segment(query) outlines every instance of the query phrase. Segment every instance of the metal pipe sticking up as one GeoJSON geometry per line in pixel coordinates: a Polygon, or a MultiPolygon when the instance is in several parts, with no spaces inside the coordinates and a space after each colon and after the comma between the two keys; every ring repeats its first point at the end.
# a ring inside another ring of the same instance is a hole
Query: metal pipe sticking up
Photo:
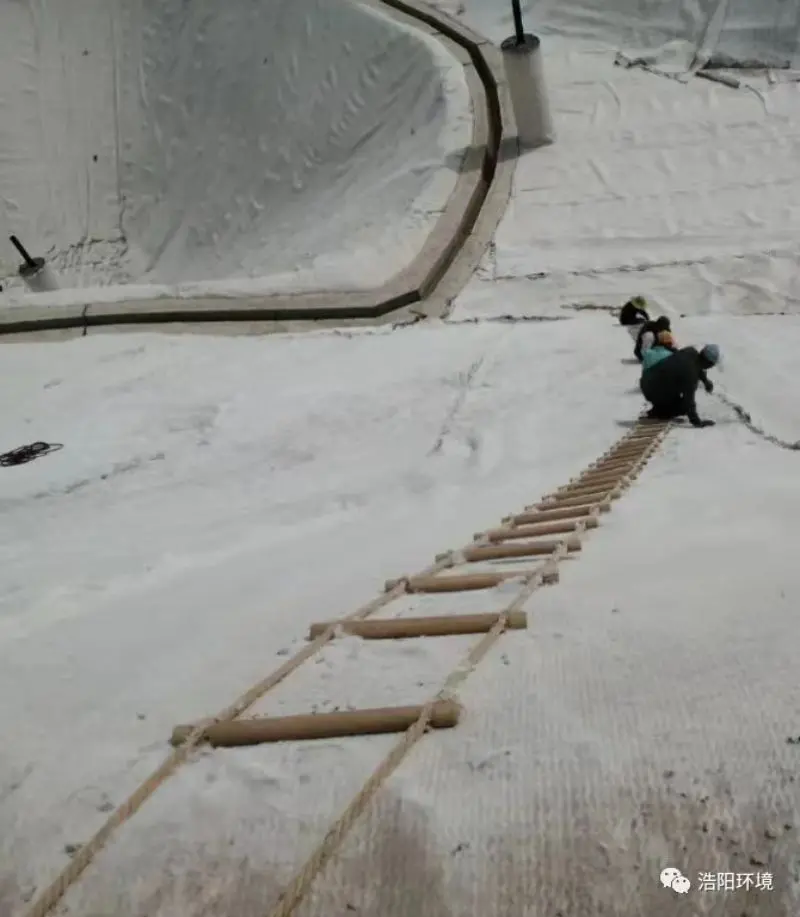
{"type": "Polygon", "coordinates": [[[59,289],[55,276],[46,263],[44,257],[32,257],[25,247],[16,235],[10,235],[10,241],[24,261],[18,268],[18,273],[30,291],[36,293],[49,292],[59,289]]]}

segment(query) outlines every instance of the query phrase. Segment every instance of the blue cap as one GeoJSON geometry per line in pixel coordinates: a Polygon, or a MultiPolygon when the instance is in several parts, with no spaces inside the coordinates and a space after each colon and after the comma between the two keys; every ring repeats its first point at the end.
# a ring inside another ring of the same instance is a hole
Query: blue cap
{"type": "Polygon", "coordinates": [[[701,351],[701,355],[706,362],[712,367],[718,363],[720,356],[720,350],[718,346],[714,344],[706,344],[701,351]]]}

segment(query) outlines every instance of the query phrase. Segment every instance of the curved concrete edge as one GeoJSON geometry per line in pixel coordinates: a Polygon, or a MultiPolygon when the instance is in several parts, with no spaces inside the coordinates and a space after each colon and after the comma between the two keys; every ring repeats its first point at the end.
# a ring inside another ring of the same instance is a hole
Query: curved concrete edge
{"type": "Polygon", "coordinates": [[[292,331],[329,326],[371,325],[413,321],[429,317],[445,317],[452,303],[478,265],[500,221],[510,197],[514,165],[512,157],[501,155],[505,145],[516,142],[516,131],[500,53],[490,42],[449,16],[417,0],[361,0],[441,40],[462,64],[471,96],[473,113],[472,145],[464,157],[456,185],[422,250],[408,266],[379,289],[352,292],[281,294],[253,297],[202,297],[187,299],[164,298],[69,306],[20,306],[0,308],[0,335],[44,333],[46,338],[63,336],[57,333],[70,330],[80,334],[110,326],[135,326],[135,330],[171,330],[196,331],[210,324],[216,332],[233,330],[233,324],[242,324],[241,333],[292,331]]]}
{"type": "Polygon", "coordinates": [[[517,158],[520,152],[514,115],[500,49],[483,36],[439,10],[419,0],[382,0],[385,4],[414,11],[414,15],[467,50],[474,69],[483,87],[486,124],[485,146],[480,150],[476,143],[472,151],[481,155],[480,182],[470,206],[463,214],[463,221],[451,240],[450,261],[436,281],[416,305],[402,308],[374,324],[400,323],[428,318],[447,318],[455,299],[474,273],[491,242],[510,201],[517,158]]]}

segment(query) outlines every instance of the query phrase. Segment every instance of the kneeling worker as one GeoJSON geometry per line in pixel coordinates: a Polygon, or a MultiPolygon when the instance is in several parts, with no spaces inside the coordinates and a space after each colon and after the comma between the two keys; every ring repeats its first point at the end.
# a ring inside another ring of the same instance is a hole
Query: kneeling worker
{"type": "Polygon", "coordinates": [[[640,326],[651,320],[646,308],[647,304],[646,299],[642,296],[635,296],[626,302],[620,310],[619,319],[620,324],[628,328],[634,340],[637,338],[640,326]]]}
{"type": "Polygon", "coordinates": [[[635,342],[634,353],[635,357],[641,364],[643,353],[648,349],[655,344],[659,334],[664,331],[671,332],[671,323],[669,318],[665,316],[660,316],[659,318],[645,322],[639,329],[635,342]]]}
{"type": "Polygon", "coordinates": [[[720,354],[717,345],[707,344],[699,351],[693,347],[686,347],[657,362],[642,373],[640,387],[643,395],[652,406],[647,415],[650,419],[671,420],[686,415],[694,427],[707,427],[715,425],[713,420],[701,420],[697,414],[695,397],[697,386],[701,382],[708,393],[713,392],[713,386],[705,372],[717,364],[720,354]]]}
{"type": "Polygon", "coordinates": [[[649,320],[651,320],[647,310],[647,302],[644,296],[637,295],[626,302],[620,310],[619,319],[620,324],[627,326],[641,324],[649,320]]]}
{"type": "Polygon", "coordinates": [[[654,344],[642,353],[642,368],[643,372],[647,371],[658,363],[667,358],[678,351],[673,335],[668,331],[660,331],[657,336],[654,344]]]}

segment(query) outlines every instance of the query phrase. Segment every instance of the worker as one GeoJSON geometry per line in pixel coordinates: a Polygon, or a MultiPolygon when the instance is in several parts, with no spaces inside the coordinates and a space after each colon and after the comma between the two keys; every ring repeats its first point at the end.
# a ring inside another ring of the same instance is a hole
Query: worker
{"type": "Polygon", "coordinates": [[[635,296],[624,304],[620,311],[619,318],[620,324],[626,327],[633,340],[636,341],[642,325],[651,319],[646,308],[647,304],[646,299],[642,296],[635,296]]]}
{"type": "Polygon", "coordinates": [[[645,350],[642,355],[642,366],[643,372],[648,370],[667,357],[678,350],[671,332],[667,331],[662,331],[658,333],[655,344],[651,347],[645,350]]]}
{"type": "Polygon", "coordinates": [[[651,406],[647,416],[651,419],[672,420],[686,415],[694,427],[709,427],[715,425],[713,420],[701,420],[697,413],[695,397],[698,384],[702,383],[707,393],[713,393],[713,385],[705,373],[719,362],[720,352],[717,345],[707,344],[699,351],[693,347],[685,347],[656,362],[643,372],[640,383],[642,393],[651,406]]]}
{"type": "Polygon", "coordinates": [[[654,344],[659,333],[663,331],[671,331],[671,323],[669,318],[665,316],[660,316],[659,318],[645,322],[640,328],[636,340],[634,351],[634,355],[639,362],[641,362],[643,352],[654,344]]]}
{"type": "Polygon", "coordinates": [[[646,308],[647,302],[643,296],[636,296],[625,303],[620,312],[619,319],[620,324],[626,326],[639,325],[651,320],[646,308]]]}

